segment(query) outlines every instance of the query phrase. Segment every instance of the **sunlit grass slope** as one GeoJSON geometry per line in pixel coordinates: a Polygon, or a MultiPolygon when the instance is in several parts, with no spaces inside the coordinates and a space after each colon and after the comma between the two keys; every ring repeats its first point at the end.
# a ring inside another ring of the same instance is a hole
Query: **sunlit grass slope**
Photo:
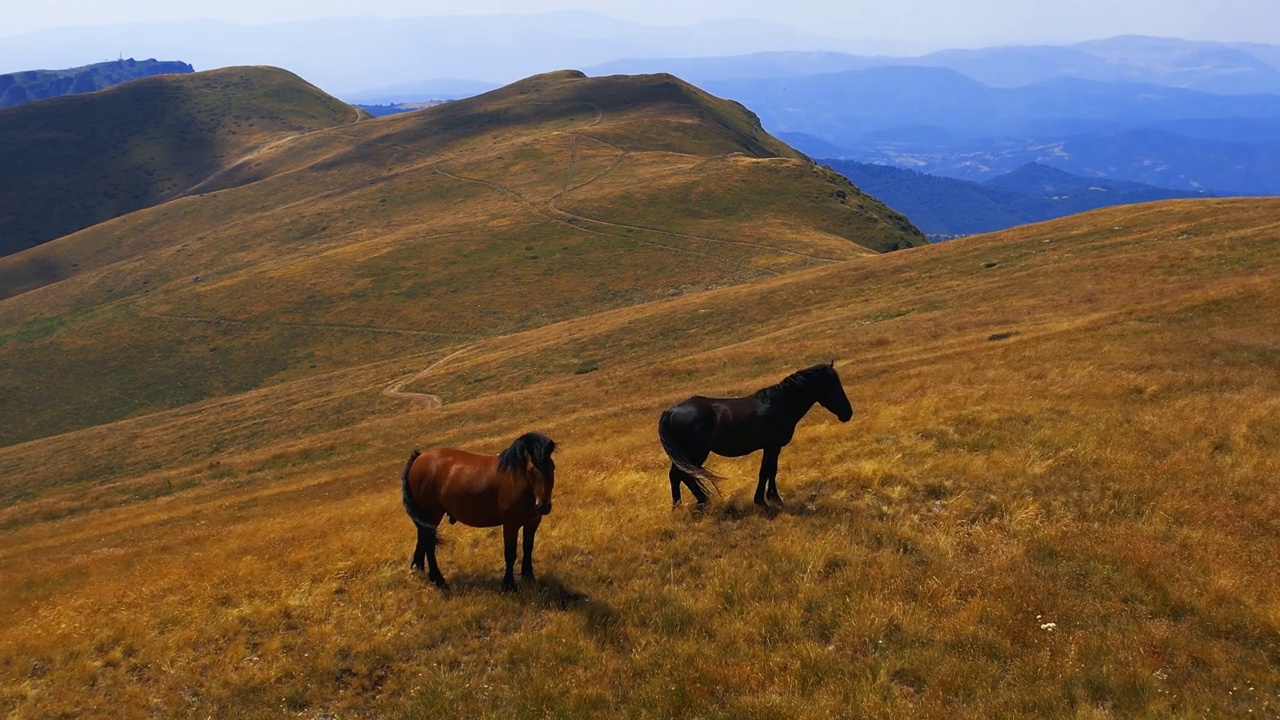
{"type": "MultiPolygon", "coordinates": [[[[93,93],[56,98],[0,111],[0,255],[13,253],[103,221],[180,196],[264,142],[287,135],[353,122],[363,114],[284,70],[264,67],[237,67],[185,75],[167,75],[141,79],[93,93]]],[[[48,282],[55,268],[35,267],[32,273],[48,282]]],[[[11,293],[0,288],[0,298],[11,293]]]]}
{"type": "Polygon", "coordinates": [[[195,194],[124,216],[0,260],[0,287],[17,292],[0,303],[0,446],[365,363],[524,330],[608,309],[760,279],[925,242],[906,220],[836,175],[812,164],[763,132],[750,113],[669,76],[595,78],[565,72],[539,76],[480,97],[413,113],[287,136],[259,148],[198,188],[195,194]]]}
{"type": "Polygon", "coordinates": [[[10,716],[437,717],[1275,717],[1280,696],[1280,314],[1280,200],[1182,201],[1111,209],[993,235],[800,270],[778,278],[661,299],[296,380],[2,449],[0,705],[10,716]],[[555,509],[538,534],[539,581],[512,597],[499,594],[500,533],[447,525],[440,557],[455,590],[444,595],[408,571],[413,529],[399,505],[398,474],[410,449],[447,444],[494,452],[532,428],[560,441],[555,509]],[[661,410],[692,393],[744,393],[834,356],[857,414],[845,425],[816,408],[780,459],[781,512],[765,515],[750,504],[758,458],[711,461],[726,478],[708,511],[672,510],[655,424],[661,410]],[[442,394],[447,404],[433,411],[381,393],[389,385],[442,394]]]}

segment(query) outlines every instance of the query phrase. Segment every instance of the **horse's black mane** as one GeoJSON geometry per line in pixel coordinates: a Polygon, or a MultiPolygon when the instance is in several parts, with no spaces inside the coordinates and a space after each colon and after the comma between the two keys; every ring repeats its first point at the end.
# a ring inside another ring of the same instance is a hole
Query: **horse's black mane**
{"type": "Polygon", "coordinates": [[[777,384],[758,390],[756,395],[767,401],[775,401],[783,397],[793,396],[799,393],[812,393],[830,382],[833,369],[831,365],[826,363],[822,363],[800,370],[788,376],[777,384]]]}
{"type": "Polygon", "coordinates": [[[550,457],[555,448],[555,442],[549,438],[536,432],[529,432],[516,439],[510,447],[500,453],[498,457],[499,470],[510,470],[523,469],[526,455],[532,459],[535,466],[544,474],[548,473],[550,457]]]}

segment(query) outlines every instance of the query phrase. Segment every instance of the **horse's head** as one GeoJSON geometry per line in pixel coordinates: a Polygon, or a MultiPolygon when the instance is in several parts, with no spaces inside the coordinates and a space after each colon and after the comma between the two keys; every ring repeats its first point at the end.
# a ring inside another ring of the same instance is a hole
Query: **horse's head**
{"type": "Polygon", "coordinates": [[[543,435],[531,432],[520,436],[510,447],[498,455],[498,469],[514,473],[517,478],[523,477],[532,491],[537,511],[544,515],[551,513],[555,466],[551,456],[556,446],[555,442],[543,435]]]}
{"type": "Polygon", "coordinates": [[[817,385],[817,400],[819,404],[837,417],[842,423],[847,422],[852,418],[853,410],[834,366],[834,359],[830,363],[820,366],[823,370],[821,382],[817,385]]]}
{"type": "Polygon", "coordinates": [[[555,464],[551,455],[555,448],[555,442],[546,437],[536,433],[530,433],[524,436],[525,442],[526,472],[533,489],[536,508],[541,515],[549,515],[552,509],[552,493],[555,481],[555,464]]]}

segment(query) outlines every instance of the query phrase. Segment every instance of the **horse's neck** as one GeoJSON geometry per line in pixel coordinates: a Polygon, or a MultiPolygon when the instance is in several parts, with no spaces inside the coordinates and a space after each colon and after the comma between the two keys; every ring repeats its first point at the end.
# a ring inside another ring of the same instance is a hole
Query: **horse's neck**
{"type": "Polygon", "coordinates": [[[500,479],[499,502],[505,506],[516,503],[532,485],[524,470],[510,469],[501,472],[500,479]]]}
{"type": "Polygon", "coordinates": [[[798,388],[790,391],[786,389],[779,393],[777,405],[781,413],[794,423],[798,423],[807,413],[817,401],[815,394],[805,388],[798,388]]]}

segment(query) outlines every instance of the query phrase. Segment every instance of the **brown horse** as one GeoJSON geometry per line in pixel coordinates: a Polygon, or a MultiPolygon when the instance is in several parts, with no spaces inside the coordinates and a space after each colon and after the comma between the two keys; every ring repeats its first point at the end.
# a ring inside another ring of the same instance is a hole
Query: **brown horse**
{"type": "Polygon", "coordinates": [[[451,523],[460,522],[475,527],[503,526],[506,570],[502,587],[504,591],[516,591],[513,569],[518,532],[524,528],[521,579],[533,580],[532,556],[535,534],[543,516],[551,513],[555,466],[551,457],[555,442],[538,433],[528,433],[518,437],[511,446],[497,455],[483,455],[452,448],[435,449],[420,454],[416,449],[411,455],[402,475],[402,497],[404,508],[417,528],[418,536],[411,567],[419,571],[423,570],[424,553],[429,567],[428,579],[441,588],[449,587],[438,567],[435,553],[438,524],[447,515],[451,523]]]}
{"type": "Polygon", "coordinates": [[[766,507],[766,498],[782,503],[775,484],[780,450],[791,441],[798,423],[816,402],[846,423],[854,413],[834,366],[834,360],[795,372],[775,385],[764,388],[749,396],[737,398],[692,397],[668,409],[660,417],[658,431],[660,442],[672,462],[669,474],[673,505],[681,505],[681,483],[688,487],[700,505],[707,502],[708,481],[714,484],[719,477],[702,466],[711,453],[729,457],[740,457],[759,450],[764,450],[754,502],[766,507]]]}

